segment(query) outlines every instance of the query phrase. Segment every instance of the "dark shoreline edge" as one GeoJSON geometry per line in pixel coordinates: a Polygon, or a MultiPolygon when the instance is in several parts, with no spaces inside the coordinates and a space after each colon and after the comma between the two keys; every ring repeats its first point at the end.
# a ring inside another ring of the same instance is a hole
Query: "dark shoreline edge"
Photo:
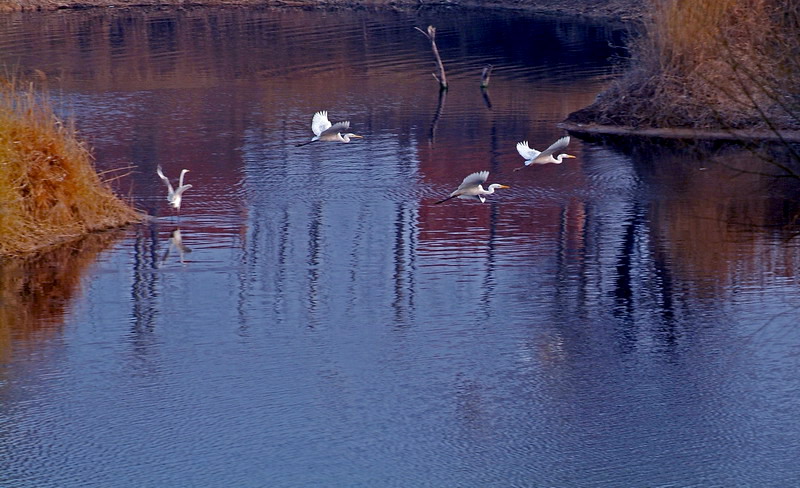
{"type": "Polygon", "coordinates": [[[757,142],[762,141],[777,141],[791,143],[800,143],[800,131],[792,130],[736,129],[704,129],[682,128],[642,128],[596,124],[583,124],[571,122],[561,122],[556,125],[572,134],[644,137],[658,139],[685,139],[719,141],[757,142]]]}
{"type": "Polygon", "coordinates": [[[189,8],[212,7],[245,8],[292,8],[314,10],[356,9],[372,9],[403,10],[465,8],[475,9],[504,10],[578,18],[588,18],[613,22],[639,22],[645,13],[642,2],[635,0],[437,0],[238,0],[55,0],[0,0],[0,14],[22,11],[36,11],[70,9],[113,8],[189,8]]]}

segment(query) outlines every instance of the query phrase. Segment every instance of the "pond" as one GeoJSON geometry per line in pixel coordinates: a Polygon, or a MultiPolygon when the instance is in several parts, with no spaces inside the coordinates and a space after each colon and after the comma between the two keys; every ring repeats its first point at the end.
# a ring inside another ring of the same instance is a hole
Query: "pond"
{"type": "Polygon", "coordinates": [[[786,156],[777,151],[767,161],[734,146],[572,138],[565,163],[525,168],[514,146],[521,140],[541,149],[565,134],[555,124],[591,101],[619,73],[626,33],[620,26],[503,11],[445,9],[419,11],[223,9],[136,10],[119,8],[6,14],[0,20],[0,63],[45,81],[56,104],[93,148],[97,166],[123,196],[153,217],[142,225],[93,237],[37,259],[3,265],[0,340],[0,484],[6,487],[173,486],[499,486],[791,486],[800,480],[799,328],[800,255],[792,224],[798,209],[796,181],[774,178],[786,156]],[[318,143],[296,147],[311,138],[311,117],[322,109],[363,137],[348,144],[318,143]],[[480,202],[455,199],[436,206],[472,171],[490,171],[488,182],[509,185],[480,202]],[[434,26],[451,89],[439,95],[430,44],[414,27],[434,26]],[[156,166],[175,181],[184,167],[189,188],[179,215],[170,208],[156,166]],[[480,89],[481,70],[494,66],[487,91],[480,89]]]}

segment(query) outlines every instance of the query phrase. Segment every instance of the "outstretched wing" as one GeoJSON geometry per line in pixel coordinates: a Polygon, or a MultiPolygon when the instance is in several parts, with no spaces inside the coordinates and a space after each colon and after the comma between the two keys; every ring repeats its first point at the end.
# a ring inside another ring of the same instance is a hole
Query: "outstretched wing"
{"type": "Polygon", "coordinates": [[[169,194],[171,198],[171,196],[173,192],[173,188],[168,178],[164,175],[160,166],[161,165],[157,166],[157,173],[158,175],[166,185],[168,189],[169,194]]]}
{"type": "Polygon", "coordinates": [[[485,182],[488,178],[489,172],[487,171],[479,171],[471,174],[464,178],[463,182],[460,185],[457,190],[460,190],[465,188],[470,187],[476,186],[485,182]]]}
{"type": "Polygon", "coordinates": [[[564,136],[555,142],[540,154],[540,157],[546,157],[558,153],[566,148],[570,141],[570,136],[564,136]]]}
{"type": "Polygon", "coordinates": [[[540,151],[529,147],[528,141],[523,141],[516,144],[517,152],[526,160],[526,165],[531,163],[529,162],[536,158],[540,153],[540,151]]]}
{"type": "Polygon", "coordinates": [[[316,113],[315,113],[312,119],[312,132],[317,136],[318,136],[331,127],[331,123],[328,118],[328,114],[327,111],[321,111],[316,113]]]}
{"type": "Polygon", "coordinates": [[[342,132],[348,129],[350,125],[350,121],[345,121],[341,122],[338,122],[334,124],[329,126],[328,128],[324,130],[322,134],[334,134],[342,132]]]}
{"type": "Polygon", "coordinates": [[[192,186],[191,184],[187,184],[180,187],[176,190],[175,190],[174,194],[176,197],[180,196],[187,190],[193,187],[192,186]]]}

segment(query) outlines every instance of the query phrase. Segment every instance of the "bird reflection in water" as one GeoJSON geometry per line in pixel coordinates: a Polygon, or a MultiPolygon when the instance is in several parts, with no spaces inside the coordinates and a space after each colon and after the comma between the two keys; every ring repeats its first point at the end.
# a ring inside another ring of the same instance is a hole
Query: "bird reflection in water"
{"type": "Polygon", "coordinates": [[[174,249],[178,251],[181,264],[185,264],[185,255],[192,250],[183,243],[181,229],[176,227],[171,233],[169,244],[160,261],[160,266],[165,264],[170,255],[174,249]]]}

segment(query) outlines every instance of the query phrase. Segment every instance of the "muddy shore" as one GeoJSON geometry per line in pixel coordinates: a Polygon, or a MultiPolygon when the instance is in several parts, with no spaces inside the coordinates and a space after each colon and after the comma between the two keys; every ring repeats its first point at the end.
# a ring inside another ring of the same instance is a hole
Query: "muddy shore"
{"type": "Polygon", "coordinates": [[[626,22],[640,20],[644,13],[643,2],[635,0],[0,0],[0,11],[20,11],[66,9],[70,8],[135,7],[200,7],[204,6],[229,7],[272,7],[314,9],[380,9],[385,8],[399,10],[448,7],[487,8],[524,11],[534,13],[592,18],[626,22]]]}

